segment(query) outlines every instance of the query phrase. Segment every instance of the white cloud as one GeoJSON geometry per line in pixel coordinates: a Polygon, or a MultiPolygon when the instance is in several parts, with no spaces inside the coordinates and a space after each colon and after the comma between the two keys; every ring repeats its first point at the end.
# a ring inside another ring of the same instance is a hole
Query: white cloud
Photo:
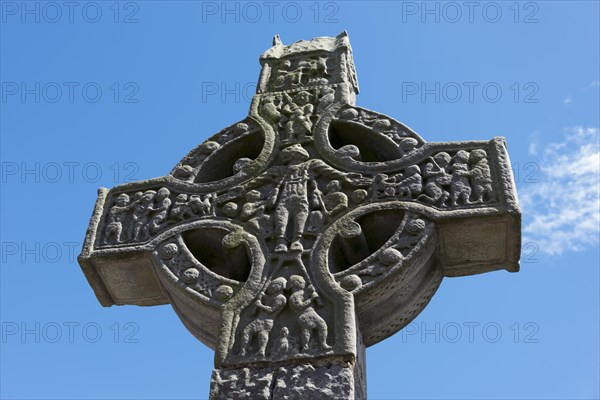
{"type": "Polygon", "coordinates": [[[529,155],[531,155],[535,156],[538,154],[539,140],[540,132],[536,130],[531,134],[530,139],[528,150],[529,155]]]}
{"type": "Polygon", "coordinates": [[[563,102],[568,105],[568,104],[572,103],[573,100],[572,100],[571,96],[567,96],[564,100],[563,102]]]}
{"type": "Polygon", "coordinates": [[[552,255],[559,255],[569,251],[582,251],[592,246],[597,246],[600,241],[600,129],[576,127],[567,130],[564,141],[544,146],[535,176],[530,176],[538,182],[531,182],[532,179],[519,185],[519,196],[523,214],[523,243],[534,242],[539,246],[539,251],[552,255]]]}

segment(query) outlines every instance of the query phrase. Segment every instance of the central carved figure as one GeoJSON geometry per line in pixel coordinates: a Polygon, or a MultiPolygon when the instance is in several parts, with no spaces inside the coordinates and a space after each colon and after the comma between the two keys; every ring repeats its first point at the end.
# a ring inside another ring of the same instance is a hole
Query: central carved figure
{"type": "Polygon", "coordinates": [[[354,105],[358,87],[349,39],[345,33],[333,38],[317,38],[284,46],[276,35],[273,46],[261,56],[262,71],[248,117],[221,131],[190,152],[166,177],[101,190],[79,262],[102,305],[125,304],[150,305],[170,303],[189,331],[216,351],[210,399],[366,399],[365,348],[387,338],[407,325],[425,308],[444,276],[459,276],[504,269],[517,272],[520,252],[520,214],[504,138],[487,141],[428,143],[409,128],[389,117],[354,105]]]}
{"type": "MultiPolygon", "coordinates": [[[[274,251],[282,253],[288,251],[285,238],[286,230],[288,226],[290,213],[293,217],[292,242],[291,251],[303,251],[301,241],[309,211],[308,190],[307,186],[310,179],[310,163],[305,161],[309,159],[309,153],[299,145],[293,145],[282,150],[281,155],[282,161],[289,166],[282,181],[282,187],[280,199],[277,203],[276,214],[276,226],[275,230],[278,244],[274,251]]],[[[279,188],[275,190],[278,192],[279,188]]]]}

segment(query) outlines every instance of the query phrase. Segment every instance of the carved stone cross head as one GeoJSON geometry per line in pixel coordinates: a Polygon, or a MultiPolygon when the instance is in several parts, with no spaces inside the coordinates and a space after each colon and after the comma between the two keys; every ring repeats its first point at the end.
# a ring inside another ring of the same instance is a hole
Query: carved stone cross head
{"type": "Polygon", "coordinates": [[[189,332],[216,351],[210,394],[212,399],[366,399],[365,348],[398,332],[423,310],[445,276],[461,276],[497,270],[517,271],[520,252],[520,212],[504,138],[482,141],[427,143],[407,126],[389,117],[354,105],[358,89],[351,47],[346,32],[334,38],[321,37],[284,46],[276,35],[273,46],[260,57],[262,68],[257,91],[246,119],[227,127],[191,151],[168,176],[100,190],[79,261],[102,306],[171,304],[189,332]]]}

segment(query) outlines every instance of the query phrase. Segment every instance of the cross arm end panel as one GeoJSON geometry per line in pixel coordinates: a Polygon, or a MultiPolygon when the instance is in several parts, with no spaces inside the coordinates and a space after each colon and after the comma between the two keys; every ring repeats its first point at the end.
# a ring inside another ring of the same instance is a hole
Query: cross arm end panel
{"type": "Polygon", "coordinates": [[[109,307],[113,305],[133,305],[146,306],[168,304],[169,302],[162,289],[160,284],[155,275],[149,255],[135,247],[126,252],[107,252],[107,254],[94,250],[109,190],[102,188],[98,190],[98,198],[87,230],[82,252],[78,257],[78,261],[89,283],[102,306],[109,307]]]}

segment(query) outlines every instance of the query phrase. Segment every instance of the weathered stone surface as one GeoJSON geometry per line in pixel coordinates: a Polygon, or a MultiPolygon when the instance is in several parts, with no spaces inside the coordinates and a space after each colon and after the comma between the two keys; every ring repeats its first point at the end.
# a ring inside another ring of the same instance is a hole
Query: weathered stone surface
{"type": "Polygon", "coordinates": [[[322,366],[309,363],[302,364],[256,368],[245,367],[241,369],[227,370],[214,370],[211,382],[211,398],[232,400],[243,399],[283,399],[288,400],[325,399],[342,399],[365,398],[364,394],[353,393],[355,386],[361,389],[362,383],[355,385],[355,373],[351,364],[344,364],[332,363],[322,366]]]}
{"type": "Polygon", "coordinates": [[[284,46],[277,36],[272,47],[261,56],[262,71],[248,117],[221,131],[190,152],[166,177],[101,189],[79,261],[100,302],[105,306],[116,304],[152,305],[170,303],[188,330],[216,352],[211,389],[211,399],[278,398],[366,399],[365,349],[402,329],[424,309],[445,276],[460,276],[502,269],[517,271],[520,252],[520,213],[504,138],[487,141],[428,143],[409,128],[387,116],[354,105],[358,88],[348,36],[344,33],[335,38],[318,38],[284,46]]]}

